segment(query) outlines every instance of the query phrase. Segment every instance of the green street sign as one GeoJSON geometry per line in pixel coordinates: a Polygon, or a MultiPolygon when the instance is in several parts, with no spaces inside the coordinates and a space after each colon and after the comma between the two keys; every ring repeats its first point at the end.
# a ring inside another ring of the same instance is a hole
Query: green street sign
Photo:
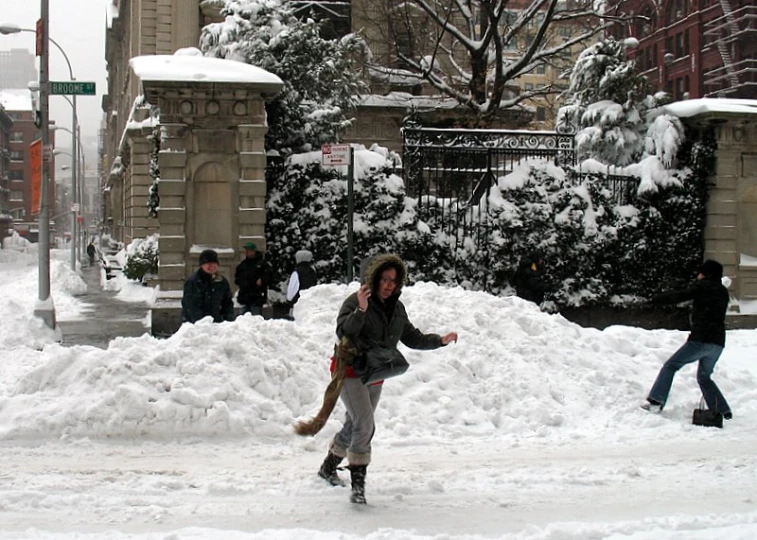
{"type": "Polygon", "coordinates": [[[50,81],[50,95],[96,95],[96,82],[64,81],[50,81]]]}

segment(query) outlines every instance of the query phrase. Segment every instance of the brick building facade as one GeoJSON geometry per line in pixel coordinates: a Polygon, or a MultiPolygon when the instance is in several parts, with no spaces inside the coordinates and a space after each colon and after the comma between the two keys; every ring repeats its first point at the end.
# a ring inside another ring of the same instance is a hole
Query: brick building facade
{"type": "Polygon", "coordinates": [[[639,69],[658,89],[666,91],[676,99],[708,97],[757,98],[757,7],[752,0],[623,0],[618,9],[628,20],[613,27],[611,34],[617,38],[636,37],[640,45],[633,53],[639,69]]]}
{"type": "MultiPolygon", "coordinates": [[[[9,133],[8,154],[8,208],[13,224],[13,228],[22,235],[33,241],[37,241],[37,215],[32,210],[32,198],[30,144],[41,137],[39,130],[35,125],[31,98],[29,90],[0,90],[0,103],[13,123],[9,133]]],[[[51,156],[48,164],[49,178],[48,200],[51,211],[55,208],[55,179],[54,156],[51,156]]],[[[54,147],[54,132],[50,132],[50,146],[54,147]]],[[[51,219],[51,229],[55,225],[51,219]]]]}
{"type": "Polygon", "coordinates": [[[0,241],[10,234],[11,226],[10,206],[9,202],[10,192],[10,180],[9,176],[10,160],[10,135],[13,121],[0,104],[0,241]]]}

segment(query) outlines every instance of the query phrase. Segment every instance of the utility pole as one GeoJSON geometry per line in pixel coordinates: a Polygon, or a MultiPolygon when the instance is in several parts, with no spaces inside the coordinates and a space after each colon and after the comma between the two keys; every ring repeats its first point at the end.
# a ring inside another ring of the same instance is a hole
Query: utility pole
{"type": "Polygon", "coordinates": [[[40,211],[38,219],[39,234],[38,251],[39,249],[38,270],[39,274],[38,299],[34,312],[35,316],[42,318],[47,326],[54,329],[56,325],[54,304],[50,292],[50,268],[49,201],[49,163],[52,154],[49,144],[49,75],[48,71],[49,45],[49,0],[41,0],[40,18],[36,27],[37,54],[40,58],[39,67],[39,74],[40,88],[39,94],[40,110],[40,125],[43,155],[40,211]]]}

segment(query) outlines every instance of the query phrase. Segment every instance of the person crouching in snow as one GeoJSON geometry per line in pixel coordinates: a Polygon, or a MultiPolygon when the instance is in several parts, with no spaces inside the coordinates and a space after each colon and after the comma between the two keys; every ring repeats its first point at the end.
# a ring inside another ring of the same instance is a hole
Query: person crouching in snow
{"type": "Polygon", "coordinates": [[[653,303],[677,303],[693,299],[691,318],[691,331],[686,343],[677,350],[664,364],[642,408],[652,412],[658,412],[662,410],[668,398],[675,373],[685,365],[698,361],[697,380],[708,408],[722,414],[725,419],[733,418],[730,408],[715,382],[711,380],[711,375],[725,345],[725,319],[729,298],[728,291],[722,283],[723,266],[715,260],[707,260],[699,268],[696,280],[690,287],[684,290],[660,295],[653,299],[653,303]]]}
{"type": "Polygon", "coordinates": [[[423,333],[410,323],[404,306],[398,298],[408,273],[403,262],[397,255],[388,254],[378,256],[366,264],[364,283],[359,290],[345,299],[338,314],[336,332],[341,341],[332,360],[332,382],[328,387],[322,410],[313,420],[297,425],[297,432],[302,435],[313,435],[324,425],[334,405],[336,391],[346,407],[346,414],[342,429],[334,436],[325,459],[317,474],[332,485],[343,485],[337,473],[338,466],[346,456],[351,476],[351,502],[365,504],[365,484],[367,468],[371,461],[371,443],[375,430],[374,414],[381,394],[383,381],[365,386],[352,367],[352,360],[370,344],[396,349],[399,341],[411,348],[429,350],[445,346],[459,337],[453,331],[443,336],[423,333]]]}

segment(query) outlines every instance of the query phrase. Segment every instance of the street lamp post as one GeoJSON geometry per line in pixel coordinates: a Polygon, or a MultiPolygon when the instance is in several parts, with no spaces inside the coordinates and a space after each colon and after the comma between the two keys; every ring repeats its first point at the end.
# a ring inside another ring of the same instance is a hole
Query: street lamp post
{"type": "MultiPolygon", "coordinates": [[[[49,129],[56,131],[61,130],[68,132],[72,135],[72,142],[73,149],[72,160],[71,170],[72,174],[72,205],[76,205],[77,201],[77,179],[78,159],[74,158],[77,146],[76,142],[78,135],[74,132],[62,126],[54,125],[50,125],[49,129]]],[[[70,260],[71,269],[76,272],[76,262],[77,258],[76,243],[76,234],[77,212],[76,207],[72,206],[70,210],[71,220],[71,237],[70,260]]],[[[55,149],[54,154],[62,153],[55,149]]],[[[78,132],[78,125],[76,125],[77,130],[78,132]]]]}
{"type": "MultiPolygon", "coordinates": [[[[42,106],[42,98],[44,92],[45,105],[48,106],[49,92],[48,84],[49,80],[47,65],[48,57],[48,41],[58,49],[65,59],[71,80],[75,80],[71,63],[63,48],[53,39],[48,37],[48,14],[41,14],[45,30],[44,41],[44,52],[40,60],[40,110],[42,106]],[[42,79],[42,57],[44,56],[46,80],[42,79]]],[[[76,95],[73,95],[70,102],[72,106],[72,153],[77,156],[78,137],[74,133],[78,132],[78,123],[76,95]]],[[[76,231],[77,227],[76,214],[72,212],[72,231],[71,259],[70,263],[72,270],[76,271],[76,231]]],[[[4,23],[0,25],[0,34],[7,35],[25,32],[36,33],[35,30],[21,28],[13,24],[4,23]]],[[[76,185],[77,171],[77,163],[74,159],[72,175],[72,201],[77,202],[77,189],[76,185]]],[[[48,126],[49,108],[47,117],[41,120],[41,126],[48,126]]],[[[41,0],[43,8],[48,11],[48,0],[41,0]]],[[[44,134],[43,136],[44,149],[48,143],[44,141],[44,134]]],[[[43,134],[47,132],[47,129],[42,128],[43,134]]],[[[49,264],[49,253],[48,255],[48,266],[49,264]]]]}
{"type": "MultiPolygon", "coordinates": [[[[49,173],[43,157],[41,197],[39,220],[39,273],[38,300],[35,310],[35,315],[41,318],[47,326],[54,329],[56,325],[54,304],[50,292],[50,270],[49,203],[48,191],[49,173]]],[[[49,147],[49,132],[48,128],[49,120],[48,83],[48,59],[49,9],[49,0],[41,0],[40,25],[41,34],[38,38],[40,60],[39,64],[40,96],[40,114],[43,156],[49,147]]]]}

